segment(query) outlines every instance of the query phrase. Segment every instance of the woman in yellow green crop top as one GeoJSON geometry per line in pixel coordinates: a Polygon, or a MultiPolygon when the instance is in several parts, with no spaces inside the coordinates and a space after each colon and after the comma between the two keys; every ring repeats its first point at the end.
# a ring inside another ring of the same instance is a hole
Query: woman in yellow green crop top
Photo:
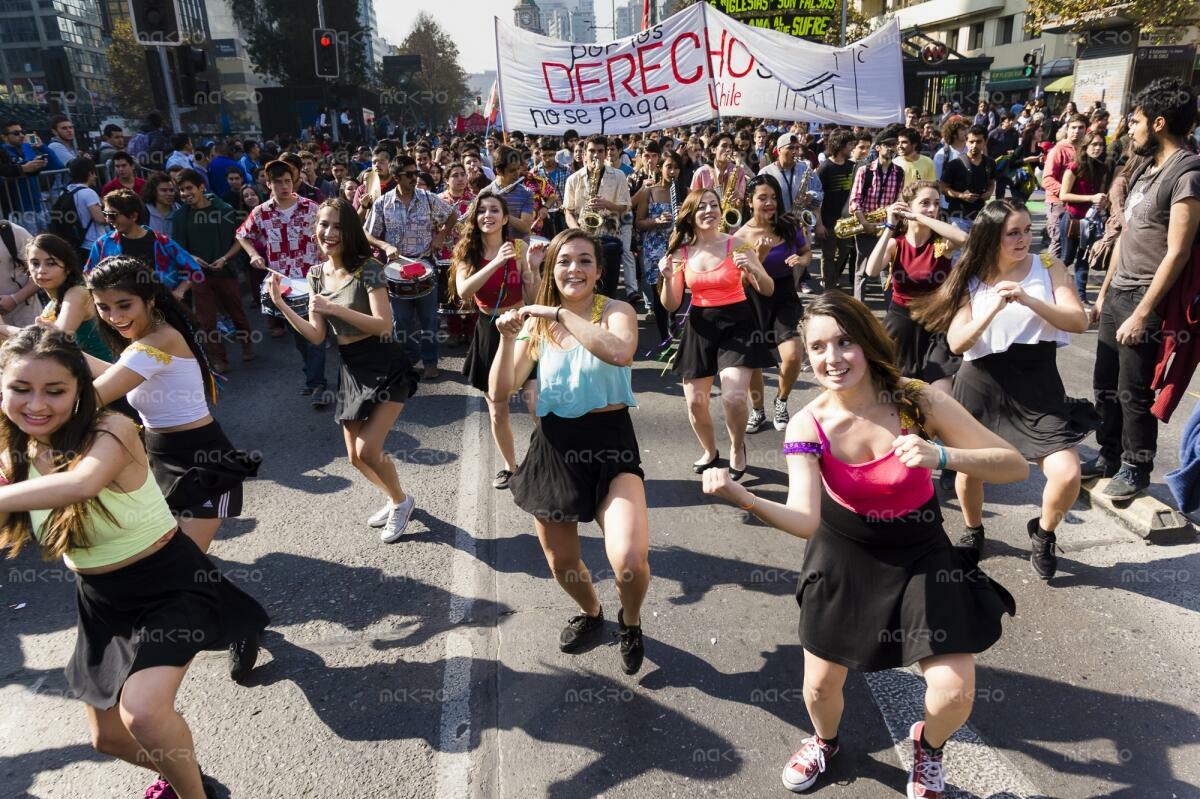
{"type": "Polygon", "coordinates": [[[334,416],[342,426],[349,460],[369,481],[387,495],[387,503],[366,521],[370,527],[382,528],[380,539],[387,544],[400,539],[415,507],[413,497],[402,489],[394,463],[384,448],[384,440],[403,409],[405,401],[416,391],[418,378],[404,350],[392,336],[393,320],[383,267],[374,257],[357,213],[346,199],[337,196],[320,204],[313,234],[325,260],[311,267],[308,276],[311,298],[307,320],[284,302],[279,276],[271,276],[268,288],[271,300],[291,326],[312,344],[322,345],[329,329],[335,334],[342,362],[334,416]]]}
{"type": "Polygon", "coordinates": [[[46,559],[61,557],[77,575],[78,631],[74,653],[65,670],[70,692],[84,702],[95,749],[157,772],[159,793],[169,786],[180,799],[203,799],[206,793],[186,722],[174,711],[174,699],[190,662],[200,650],[230,649],[232,675],[238,679],[252,668],[267,615],[257,602],[223,579],[215,566],[177,526],[150,469],[134,423],[126,417],[100,409],[84,354],[65,332],[30,326],[0,346],[0,385],[3,413],[0,417],[0,546],[13,558],[32,538],[46,559]]]}

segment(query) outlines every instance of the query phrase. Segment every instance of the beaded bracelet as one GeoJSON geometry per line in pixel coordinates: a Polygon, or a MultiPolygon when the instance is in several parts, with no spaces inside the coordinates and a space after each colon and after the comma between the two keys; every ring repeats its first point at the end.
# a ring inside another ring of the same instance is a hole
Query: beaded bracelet
{"type": "Polygon", "coordinates": [[[823,445],[815,442],[800,441],[784,442],[782,451],[784,455],[805,454],[811,454],[820,456],[824,449],[823,445]]]}

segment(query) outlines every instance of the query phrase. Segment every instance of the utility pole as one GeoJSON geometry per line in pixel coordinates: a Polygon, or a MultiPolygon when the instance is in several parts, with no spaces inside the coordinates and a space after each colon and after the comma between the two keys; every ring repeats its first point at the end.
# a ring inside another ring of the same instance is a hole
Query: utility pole
{"type": "MultiPolygon", "coordinates": [[[[329,114],[331,125],[332,138],[335,143],[340,142],[339,121],[339,116],[335,107],[337,103],[333,103],[330,108],[329,114]]],[[[316,0],[318,21],[318,28],[324,29],[326,27],[324,10],[322,0],[316,0]]],[[[331,101],[333,98],[332,84],[331,90],[329,94],[331,101]]]]}
{"type": "Polygon", "coordinates": [[[1036,99],[1042,95],[1042,88],[1046,45],[1044,43],[1037,48],[1040,52],[1037,71],[1037,78],[1034,98],[1036,99]]]}
{"type": "Polygon", "coordinates": [[[849,0],[842,0],[841,15],[840,46],[845,47],[847,42],[848,8],[849,0]]]}
{"type": "Polygon", "coordinates": [[[170,71],[165,47],[157,46],[157,50],[170,121],[172,131],[176,133],[181,132],[181,125],[176,96],[174,90],[172,77],[170,71]]]}

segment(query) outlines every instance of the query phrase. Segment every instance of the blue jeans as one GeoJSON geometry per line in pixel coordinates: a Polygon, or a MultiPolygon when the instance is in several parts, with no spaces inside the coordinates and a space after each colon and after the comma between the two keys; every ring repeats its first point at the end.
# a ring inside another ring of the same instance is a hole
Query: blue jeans
{"type": "Polygon", "coordinates": [[[394,321],[394,334],[398,342],[402,344],[411,363],[415,366],[419,359],[425,367],[436,367],[438,362],[438,299],[436,291],[432,291],[421,298],[411,299],[390,298],[394,321]]]}
{"type": "Polygon", "coordinates": [[[1059,222],[1059,238],[1062,249],[1062,259],[1067,268],[1074,268],[1074,278],[1077,294],[1083,302],[1087,300],[1088,265],[1085,257],[1086,251],[1080,244],[1080,236],[1070,237],[1068,233],[1071,217],[1064,209],[1059,222]]]}
{"type": "Polygon", "coordinates": [[[319,345],[314,345],[306,339],[297,331],[289,326],[291,330],[295,345],[302,358],[306,388],[318,389],[326,387],[325,370],[325,353],[324,342],[319,345]]]}

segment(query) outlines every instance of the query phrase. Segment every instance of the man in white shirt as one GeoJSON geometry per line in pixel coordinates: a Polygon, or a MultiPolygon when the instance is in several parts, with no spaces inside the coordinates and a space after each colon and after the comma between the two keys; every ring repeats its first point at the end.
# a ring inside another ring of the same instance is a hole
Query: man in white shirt
{"type": "Polygon", "coordinates": [[[41,304],[37,297],[37,287],[21,260],[20,256],[33,237],[25,228],[0,219],[0,318],[6,324],[23,327],[33,324],[41,309],[41,304]]]}
{"type": "Polygon", "coordinates": [[[50,128],[53,136],[48,144],[49,149],[56,155],[62,164],[67,164],[72,160],[78,157],[78,151],[75,136],[74,125],[68,117],[61,115],[50,118],[50,128]]]}
{"type": "Polygon", "coordinates": [[[108,231],[103,212],[101,199],[95,188],[97,178],[95,165],[89,158],[79,157],[70,161],[67,166],[70,183],[66,186],[65,191],[73,193],[76,215],[76,224],[83,232],[83,240],[81,246],[81,261],[86,261],[93,243],[108,231]]]}
{"type": "MultiPolygon", "coordinates": [[[[566,181],[563,205],[568,226],[582,228],[581,217],[585,212],[599,214],[602,220],[601,226],[592,233],[599,237],[604,263],[602,290],[607,296],[618,297],[618,285],[620,276],[623,248],[619,234],[619,218],[632,206],[626,176],[618,169],[604,167],[608,145],[608,138],[599,134],[588,137],[585,152],[585,166],[570,176],[566,181]],[[594,195],[591,190],[592,182],[599,180],[594,195]]],[[[627,291],[633,291],[635,286],[627,286],[627,291]]]]}
{"type": "Polygon", "coordinates": [[[165,163],[165,170],[169,171],[172,167],[177,166],[184,168],[197,169],[193,153],[194,149],[189,135],[182,133],[173,134],[171,141],[173,151],[165,163]]]}

